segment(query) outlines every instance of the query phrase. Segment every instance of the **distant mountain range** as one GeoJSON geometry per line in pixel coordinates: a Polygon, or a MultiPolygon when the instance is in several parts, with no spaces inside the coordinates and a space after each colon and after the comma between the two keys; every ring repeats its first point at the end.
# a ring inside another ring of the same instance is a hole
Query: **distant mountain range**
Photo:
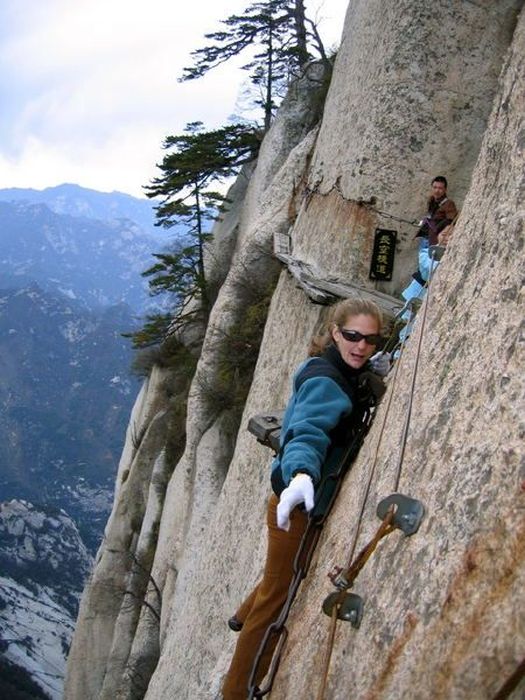
{"type": "MultiPolygon", "coordinates": [[[[108,221],[120,219],[127,219],[133,222],[145,232],[152,232],[154,228],[154,200],[136,198],[127,194],[117,192],[107,193],[81,187],[74,184],[61,184],[61,185],[40,190],[28,188],[14,188],[0,189],[0,201],[11,202],[18,202],[23,201],[35,204],[44,204],[54,213],[63,215],[108,221]]],[[[156,233],[160,232],[157,227],[156,233]]]]}
{"type": "Polygon", "coordinates": [[[150,253],[162,250],[168,239],[166,232],[153,226],[152,203],[118,193],[98,193],[71,184],[42,191],[16,189],[0,190],[0,678],[0,698],[61,698],[66,655],[75,621],[78,599],[112,505],[115,476],[132,405],[139,387],[139,380],[129,374],[133,353],[122,332],[135,329],[136,319],[148,303],[146,284],[139,274],[154,261],[150,253]]]}
{"type": "Polygon", "coordinates": [[[154,263],[152,253],[164,249],[168,241],[166,231],[152,226],[152,204],[148,201],[136,200],[126,195],[107,195],[87,190],[86,198],[81,197],[82,189],[68,185],[39,192],[32,190],[0,190],[0,287],[20,287],[35,281],[47,291],[57,291],[94,309],[118,303],[127,303],[134,311],[141,312],[151,302],[147,289],[147,282],[140,274],[154,263]],[[129,218],[136,211],[149,226],[145,227],[129,218]],[[90,214],[95,214],[104,218],[92,218],[90,214]],[[117,213],[126,216],[115,217],[117,213]]]}
{"type": "Polygon", "coordinates": [[[3,447],[0,453],[0,499],[18,498],[63,508],[74,517],[85,540],[92,550],[97,544],[110,507],[116,469],[132,404],[138,388],[138,381],[129,375],[132,354],[129,342],[121,336],[121,330],[134,327],[130,309],[124,306],[109,307],[102,312],[88,311],[77,302],[44,291],[33,285],[19,290],[0,290],[0,443],[3,447]]]}

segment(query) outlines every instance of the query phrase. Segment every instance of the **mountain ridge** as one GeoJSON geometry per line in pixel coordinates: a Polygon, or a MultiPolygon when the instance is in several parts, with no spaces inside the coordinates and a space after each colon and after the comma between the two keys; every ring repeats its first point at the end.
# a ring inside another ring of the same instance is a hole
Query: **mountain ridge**
{"type": "Polygon", "coordinates": [[[108,192],[102,192],[72,183],[63,183],[56,186],[41,189],[29,188],[0,188],[0,201],[26,201],[32,203],[43,203],[48,205],[51,210],[58,214],[68,214],[72,216],[81,216],[103,220],[122,218],[133,221],[146,231],[154,232],[154,210],[155,202],[146,198],[142,199],[118,191],[108,192]]]}

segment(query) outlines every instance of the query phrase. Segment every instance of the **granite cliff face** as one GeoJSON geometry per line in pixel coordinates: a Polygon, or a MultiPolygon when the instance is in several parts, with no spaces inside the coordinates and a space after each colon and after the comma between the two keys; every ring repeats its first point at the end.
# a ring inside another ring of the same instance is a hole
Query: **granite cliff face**
{"type": "MultiPolygon", "coordinates": [[[[323,313],[271,258],[273,237],[290,233],[293,254],[320,273],[372,288],[368,268],[375,227],[387,225],[400,233],[395,278],[383,291],[397,292],[414,268],[413,228],[384,214],[410,221],[422,213],[429,179],[444,171],[462,211],[455,235],[430,291],[410,430],[399,489],[425,502],[426,516],[419,533],[409,540],[396,532],[383,542],[355,585],[367,604],[360,630],[339,623],[326,698],[491,698],[522,659],[525,623],[517,602],[524,583],[523,458],[523,307],[521,265],[523,258],[523,125],[525,16],[517,20],[521,1],[454,3],[444,8],[407,0],[393,4],[351,1],[344,33],[320,122],[319,74],[307,76],[289,96],[263,144],[257,167],[222,227],[231,259],[211,316],[187,402],[185,435],[180,434],[178,459],[166,447],[172,415],[177,404],[177,370],[156,368],[143,388],[134,409],[118,476],[114,508],[81,609],[69,662],[66,698],[214,698],[236,641],[224,622],[261,573],[264,548],[263,518],[268,491],[269,452],[244,430],[249,415],[285,404],[292,370],[304,356],[308,339],[323,313]],[[250,305],[246,288],[276,280],[257,364],[239,429],[234,412],[209,399],[220,388],[223,341],[250,305]]],[[[325,573],[345,558],[376,452],[377,466],[360,528],[359,547],[377,529],[376,502],[392,491],[422,314],[355,466],[348,475],[290,619],[290,634],[272,698],[317,697],[329,621],[319,610],[331,588],[325,573]]]]}

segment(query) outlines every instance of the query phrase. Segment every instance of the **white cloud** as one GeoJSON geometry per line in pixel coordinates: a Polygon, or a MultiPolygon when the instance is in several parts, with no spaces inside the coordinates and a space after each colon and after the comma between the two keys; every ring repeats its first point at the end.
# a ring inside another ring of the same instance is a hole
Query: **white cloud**
{"type": "MultiPolygon", "coordinates": [[[[193,5],[170,0],[63,0],[3,0],[0,9],[0,99],[5,107],[0,115],[0,186],[43,187],[67,181],[99,189],[117,189],[139,195],[143,186],[155,175],[155,165],[162,157],[160,145],[166,135],[180,132],[187,121],[203,120],[208,127],[222,124],[233,110],[243,74],[232,64],[226,64],[198,81],[177,83],[182,68],[191,63],[190,51],[203,45],[203,34],[219,28],[219,20],[244,10],[248,0],[201,0],[193,5]]],[[[327,0],[322,11],[323,15],[335,14],[340,29],[347,0],[327,0]]],[[[339,32],[333,28],[330,43],[339,32]]]]}

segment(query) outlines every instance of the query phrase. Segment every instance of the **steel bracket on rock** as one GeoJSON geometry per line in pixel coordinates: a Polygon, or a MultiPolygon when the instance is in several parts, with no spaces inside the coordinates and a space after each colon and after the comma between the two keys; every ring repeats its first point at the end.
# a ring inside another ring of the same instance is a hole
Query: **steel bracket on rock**
{"type": "Polygon", "coordinates": [[[395,505],[395,510],[392,521],[392,525],[401,530],[408,536],[415,534],[418,530],[425,513],[424,505],[418,500],[399,493],[394,493],[380,501],[377,507],[377,516],[382,520],[384,520],[391,506],[395,505]]]}
{"type": "Polygon", "coordinates": [[[334,592],[327,597],[323,603],[322,608],[323,612],[331,618],[334,606],[338,604],[337,619],[351,623],[354,628],[358,629],[362,620],[364,605],[363,599],[359,595],[346,592],[334,592]]]}

